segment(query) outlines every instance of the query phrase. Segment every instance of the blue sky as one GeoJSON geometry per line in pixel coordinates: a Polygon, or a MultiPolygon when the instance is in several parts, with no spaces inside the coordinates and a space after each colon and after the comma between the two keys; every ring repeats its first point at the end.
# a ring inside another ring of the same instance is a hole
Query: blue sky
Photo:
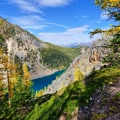
{"type": "Polygon", "coordinates": [[[96,36],[92,39],[89,38],[89,32],[94,29],[99,28],[105,29],[109,28],[113,21],[107,21],[107,16],[104,12],[99,10],[97,6],[93,5],[93,0],[0,0],[0,16],[4,18],[8,18],[8,22],[9,21],[14,24],[18,25],[32,33],[38,37],[42,40],[46,42],[50,42],[54,44],[61,45],[79,44],[85,42],[90,42],[98,38],[98,36],[96,36]]]}

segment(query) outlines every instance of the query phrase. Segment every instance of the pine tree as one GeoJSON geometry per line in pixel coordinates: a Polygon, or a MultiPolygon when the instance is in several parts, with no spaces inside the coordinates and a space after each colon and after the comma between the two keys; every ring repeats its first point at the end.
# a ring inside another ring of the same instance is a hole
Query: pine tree
{"type": "Polygon", "coordinates": [[[104,57],[103,61],[104,63],[108,63],[110,67],[111,66],[118,66],[120,62],[120,35],[119,34],[115,34],[117,35],[114,35],[114,37],[111,41],[111,44],[107,47],[111,48],[111,53],[110,53],[105,57],[104,57]]]}
{"type": "Polygon", "coordinates": [[[99,7],[101,10],[106,12],[108,16],[109,19],[111,19],[115,20],[116,24],[118,21],[118,24],[116,25],[111,25],[111,28],[107,30],[95,29],[94,31],[90,32],[90,35],[91,37],[95,34],[99,33],[105,36],[112,36],[113,40],[112,38],[111,43],[109,46],[109,49],[110,47],[112,51],[110,52],[112,53],[107,54],[109,55],[105,57],[103,61],[103,62],[107,62],[110,65],[118,65],[120,62],[120,53],[119,55],[120,49],[120,0],[95,0],[95,5],[99,6],[99,7]]]}
{"type": "Polygon", "coordinates": [[[33,96],[33,91],[31,90],[32,82],[30,80],[30,75],[27,68],[26,67],[25,63],[23,67],[24,74],[22,77],[22,75],[17,78],[17,82],[15,84],[13,88],[13,93],[14,95],[11,99],[11,105],[12,105],[11,107],[13,110],[14,111],[13,114],[14,115],[16,116],[16,119],[19,119],[25,116],[30,109],[29,105],[30,106],[31,106],[30,103],[31,100],[33,96]],[[20,117],[19,115],[18,113],[20,113],[20,117]]]}
{"type": "Polygon", "coordinates": [[[31,98],[33,94],[33,93],[31,89],[32,82],[30,80],[30,74],[27,68],[27,66],[25,63],[22,68],[23,74],[24,75],[20,75],[20,73],[18,70],[18,65],[15,65],[13,61],[11,60],[10,59],[8,52],[7,47],[5,43],[5,39],[9,37],[12,34],[6,35],[8,31],[9,34],[9,29],[6,29],[7,26],[8,28],[6,21],[4,20],[0,21],[0,119],[6,119],[4,120],[13,119],[20,119],[21,117],[21,112],[25,112],[28,111],[30,100],[31,102],[31,98]],[[4,81],[6,81],[5,83],[4,85],[4,81]],[[8,99],[10,101],[8,102],[8,99]],[[23,109],[24,108],[26,109],[23,109]]]}
{"type": "Polygon", "coordinates": [[[6,20],[4,19],[2,20],[0,20],[0,41],[2,41],[0,44],[0,66],[2,67],[0,73],[1,74],[3,74],[1,79],[3,82],[3,80],[5,81],[6,80],[8,87],[8,95],[10,99],[13,95],[12,90],[14,83],[15,82],[18,75],[17,68],[16,70],[17,66],[10,60],[8,53],[7,46],[5,42],[5,35],[6,31],[5,33],[6,27],[6,20]]]}

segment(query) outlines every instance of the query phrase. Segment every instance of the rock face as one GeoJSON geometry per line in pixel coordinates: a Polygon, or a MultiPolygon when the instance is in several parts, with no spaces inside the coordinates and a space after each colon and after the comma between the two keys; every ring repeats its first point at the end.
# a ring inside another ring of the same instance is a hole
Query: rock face
{"type": "Polygon", "coordinates": [[[13,59],[14,61],[15,57],[19,62],[23,63],[23,62],[27,64],[30,69],[30,71],[32,78],[41,77],[51,74],[57,70],[51,70],[48,68],[44,66],[43,66],[41,57],[40,56],[40,50],[41,48],[45,48],[47,47],[46,43],[45,43],[38,38],[18,26],[14,25],[10,23],[5,20],[3,20],[0,16],[0,20],[3,21],[4,21],[2,26],[0,26],[0,43],[3,42],[1,39],[3,36],[4,40],[4,42],[7,44],[8,53],[12,60],[13,59]]]}
{"type": "Polygon", "coordinates": [[[103,57],[107,55],[110,51],[110,49],[104,47],[108,45],[110,40],[106,39],[100,39],[96,41],[95,41],[90,48],[86,51],[83,50],[83,53],[79,56],[74,59],[73,63],[71,63],[69,68],[67,69],[65,73],[61,75],[58,79],[54,80],[50,86],[48,86],[47,91],[46,89],[45,94],[52,93],[54,93],[59,90],[63,87],[67,86],[74,81],[74,72],[76,68],[79,68],[82,73],[86,76],[91,73],[93,69],[95,69],[99,70],[104,64],[102,62],[103,57]]]}

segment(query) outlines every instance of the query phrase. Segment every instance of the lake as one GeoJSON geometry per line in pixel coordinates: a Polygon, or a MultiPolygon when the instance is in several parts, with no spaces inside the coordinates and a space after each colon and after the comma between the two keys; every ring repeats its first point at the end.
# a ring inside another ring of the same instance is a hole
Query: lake
{"type": "Polygon", "coordinates": [[[32,88],[34,91],[35,92],[42,89],[46,86],[47,88],[48,84],[51,84],[53,80],[55,80],[57,76],[59,76],[65,72],[65,70],[60,70],[62,71],[58,71],[48,76],[43,77],[32,80],[33,81],[33,85],[32,88]]]}

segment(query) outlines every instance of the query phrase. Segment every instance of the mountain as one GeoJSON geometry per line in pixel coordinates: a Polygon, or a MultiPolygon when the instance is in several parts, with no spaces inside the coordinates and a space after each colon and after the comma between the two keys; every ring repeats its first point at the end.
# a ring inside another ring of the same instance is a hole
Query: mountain
{"type": "Polygon", "coordinates": [[[77,48],[81,46],[91,47],[89,46],[91,46],[93,42],[82,42],[80,43],[76,43],[65,45],[64,46],[72,48],[77,48]]]}
{"type": "Polygon", "coordinates": [[[24,62],[27,64],[31,74],[32,78],[45,76],[54,72],[58,70],[59,69],[67,68],[74,58],[80,54],[80,49],[67,48],[58,46],[48,43],[46,43],[41,40],[32,34],[18,26],[10,23],[6,20],[2,18],[0,18],[1,23],[3,23],[0,28],[0,43],[6,43],[7,45],[8,53],[11,59],[15,61],[15,63],[19,63],[21,66],[24,62]]]}
{"type": "Polygon", "coordinates": [[[70,59],[73,60],[74,60],[75,57],[81,54],[83,49],[86,51],[88,48],[87,46],[79,46],[74,48],[72,47],[64,47],[55,45],[47,42],[46,44],[50,47],[51,47],[60,51],[64,53],[69,56],[70,59]]]}
{"type": "Polygon", "coordinates": [[[69,67],[64,74],[63,74],[57,79],[53,81],[51,85],[49,85],[47,91],[46,89],[45,94],[52,93],[54,93],[59,90],[62,89],[64,83],[64,86],[67,86],[73,82],[74,82],[74,73],[76,68],[79,68],[80,70],[84,75],[85,76],[89,75],[93,70],[94,69],[99,70],[104,64],[102,63],[103,57],[104,57],[110,53],[110,49],[105,47],[106,46],[110,44],[110,39],[103,38],[98,40],[97,40],[93,43],[91,47],[86,50],[83,49],[81,55],[77,56],[70,65],[69,67]]]}
{"type": "Polygon", "coordinates": [[[46,95],[37,98],[35,108],[31,111],[29,113],[25,118],[25,120],[39,119],[46,120],[100,120],[119,120],[120,116],[120,66],[111,66],[107,64],[109,63],[103,63],[103,58],[113,51],[109,48],[111,38],[103,38],[94,42],[90,48],[86,51],[83,51],[82,54],[74,59],[70,66],[63,75],[62,75],[57,79],[49,86],[45,92],[46,95]],[[81,74],[82,72],[84,75],[84,79],[81,74]]]}
{"type": "MultiPolygon", "coordinates": [[[[0,81],[0,119],[11,120],[9,119],[20,120],[91,120],[120,120],[120,70],[119,59],[120,37],[118,34],[116,38],[104,38],[100,39],[94,42],[90,48],[86,48],[86,47],[71,49],[53,45],[53,44],[43,42],[28,32],[17,26],[13,25],[2,19],[1,18],[0,25],[0,47],[3,48],[0,52],[5,49],[7,43],[8,54],[15,63],[19,63],[20,65],[25,62],[28,66],[33,77],[35,73],[52,69],[60,69],[66,67],[66,72],[58,78],[50,85],[45,89],[40,91],[33,94],[31,89],[28,87],[31,87],[31,83],[25,82],[24,79],[19,76],[17,81],[14,82],[14,78],[10,78],[13,82],[9,83],[10,86],[7,92],[6,85],[0,81]],[[77,56],[78,57],[73,56],[75,52],[80,50],[81,55],[77,56]],[[65,61],[74,59],[68,68],[69,64],[65,61]],[[107,62],[103,63],[103,59],[104,61],[107,57],[107,62]],[[112,64],[116,62],[118,64],[112,64]]],[[[2,68],[5,64],[0,63],[0,75],[3,75],[3,71],[7,69],[2,68]]],[[[2,62],[5,54],[0,54],[2,62]]],[[[26,70],[27,74],[23,76],[28,76],[28,71],[26,70]]],[[[9,73],[8,69],[6,72],[9,73]]],[[[26,67],[24,69],[27,69],[27,65],[26,67]]],[[[12,77],[13,70],[11,74],[12,77]]]]}

